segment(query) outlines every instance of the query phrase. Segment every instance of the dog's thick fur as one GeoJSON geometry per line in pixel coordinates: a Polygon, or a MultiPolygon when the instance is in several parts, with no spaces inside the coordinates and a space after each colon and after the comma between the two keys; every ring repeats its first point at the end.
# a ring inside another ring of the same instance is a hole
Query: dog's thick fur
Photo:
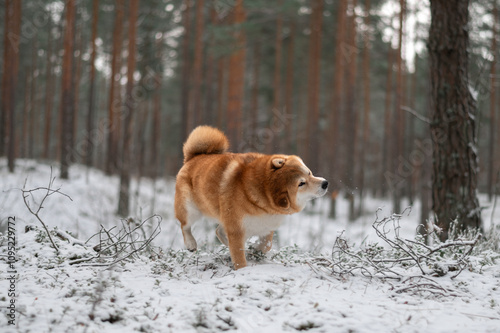
{"type": "Polygon", "coordinates": [[[216,234],[220,241],[229,247],[231,258],[235,269],[244,268],[246,264],[244,245],[246,240],[252,236],[259,236],[258,249],[264,252],[270,251],[274,231],[279,227],[285,215],[299,212],[304,208],[307,201],[326,194],[328,183],[324,178],[314,177],[299,157],[283,155],[266,155],[255,153],[236,154],[227,152],[229,145],[228,140],[222,132],[209,126],[201,126],[194,129],[183,146],[184,164],[177,175],[175,199],[175,215],[180,222],[186,248],[192,251],[196,250],[197,244],[191,232],[191,225],[203,215],[217,220],[219,224],[216,230],[216,234]]]}

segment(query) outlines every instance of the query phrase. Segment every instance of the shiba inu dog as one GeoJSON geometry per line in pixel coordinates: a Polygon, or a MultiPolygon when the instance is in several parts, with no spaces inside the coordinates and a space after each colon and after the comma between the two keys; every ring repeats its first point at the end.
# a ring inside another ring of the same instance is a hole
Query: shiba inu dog
{"type": "Polygon", "coordinates": [[[315,177],[299,157],[291,155],[267,155],[256,153],[228,153],[229,144],[228,139],[220,130],[207,126],[198,126],[189,136],[183,147],[184,165],[177,174],[175,198],[175,214],[180,223],[185,244],[188,250],[193,251],[198,247],[191,231],[191,225],[203,216],[217,220],[218,224],[216,234],[219,240],[229,248],[232,261],[235,269],[246,267],[245,241],[252,236],[258,236],[257,249],[265,253],[271,249],[274,231],[282,224],[285,215],[300,212],[309,200],[322,196],[327,192],[328,182],[323,178],[315,177]]]}

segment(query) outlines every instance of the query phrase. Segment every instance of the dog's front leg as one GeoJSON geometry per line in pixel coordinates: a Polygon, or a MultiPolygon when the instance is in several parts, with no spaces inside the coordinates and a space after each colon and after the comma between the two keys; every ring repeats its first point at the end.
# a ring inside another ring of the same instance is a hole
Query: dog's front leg
{"type": "Polygon", "coordinates": [[[267,253],[272,247],[272,243],[274,232],[275,231],[271,231],[268,235],[259,237],[257,246],[257,250],[262,251],[260,252],[267,253]]]}
{"type": "Polygon", "coordinates": [[[245,241],[244,232],[238,222],[238,225],[234,225],[226,229],[226,233],[231,257],[235,270],[246,267],[247,263],[246,264],[245,250],[244,245],[245,247],[245,241]]]}

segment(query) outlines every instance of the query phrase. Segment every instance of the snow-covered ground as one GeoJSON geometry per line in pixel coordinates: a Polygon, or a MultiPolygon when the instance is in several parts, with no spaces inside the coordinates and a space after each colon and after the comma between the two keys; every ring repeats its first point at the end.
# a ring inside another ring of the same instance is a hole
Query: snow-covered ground
{"type": "MultiPolygon", "coordinates": [[[[125,260],[111,266],[100,266],[93,262],[70,265],[73,259],[87,256],[93,249],[53,237],[61,252],[56,253],[35,217],[26,210],[20,188],[33,189],[47,186],[51,178],[51,165],[19,160],[15,174],[8,174],[5,160],[0,159],[0,232],[5,234],[9,217],[15,217],[17,242],[15,269],[15,288],[16,326],[8,325],[9,290],[11,286],[7,238],[0,239],[0,332],[206,332],[227,331],[250,332],[272,332],[305,330],[313,332],[500,332],[500,254],[491,251],[477,256],[470,266],[454,279],[452,274],[436,277],[428,276],[429,281],[443,288],[440,292],[420,292],[414,289],[401,292],[402,282],[390,279],[368,278],[357,272],[352,275],[335,276],[316,263],[332,259],[332,246],[342,231],[350,246],[378,242],[372,226],[378,208],[378,216],[390,216],[390,202],[372,198],[365,201],[366,214],[353,223],[347,222],[347,203],[340,198],[337,219],[327,219],[328,202],[322,199],[302,213],[288,217],[286,222],[279,230],[274,249],[263,258],[257,256],[249,260],[249,267],[237,271],[231,270],[228,250],[216,241],[213,224],[200,222],[193,232],[201,249],[194,254],[184,250],[180,231],[173,212],[174,180],[133,181],[131,198],[135,220],[142,221],[155,214],[162,218],[160,234],[156,237],[152,254],[144,254],[134,260],[125,260]],[[26,225],[33,225],[35,230],[25,232],[26,225]]],[[[69,182],[58,179],[58,168],[54,167],[52,176],[56,178],[52,186],[68,196],[54,194],[47,198],[39,215],[50,228],[70,232],[74,238],[85,241],[104,227],[108,230],[122,224],[115,214],[117,203],[118,179],[77,165],[71,168],[69,182]]],[[[410,238],[414,236],[419,216],[418,202],[410,213],[401,219],[401,234],[410,238]]],[[[481,198],[486,231],[494,224],[500,226],[500,206],[491,220],[492,204],[481,198]]],[[[37,190],[34,205],[42,199],[42,192],[37,190]]],[[[406,274],[407,283],[415,272],[410,270],[406,274]]],[[[95,236],[88,244],[96,244],[95,236]]]]}

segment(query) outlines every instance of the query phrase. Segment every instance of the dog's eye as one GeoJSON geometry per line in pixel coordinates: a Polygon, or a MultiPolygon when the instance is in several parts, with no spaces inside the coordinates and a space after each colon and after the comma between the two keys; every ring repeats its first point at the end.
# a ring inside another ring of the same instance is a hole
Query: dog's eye
{"type": "Polygon", "coordinates": [[[306,184],[304,181],[301,181],[298,186],[300,187],[306,184]]]}

